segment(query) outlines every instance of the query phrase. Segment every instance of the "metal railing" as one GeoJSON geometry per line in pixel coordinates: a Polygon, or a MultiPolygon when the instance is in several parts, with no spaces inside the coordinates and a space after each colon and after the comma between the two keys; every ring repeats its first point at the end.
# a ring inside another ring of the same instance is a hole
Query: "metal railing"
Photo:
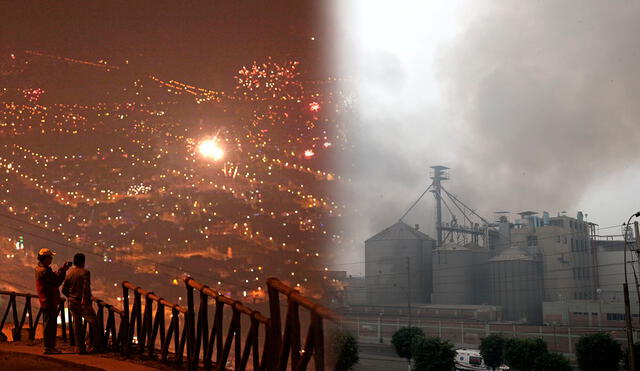
{"type": "MultiPolygon", "coordinates": [[[[33,310],[32,299],[38,299],[38,295],[27,293],[21,293],[10,291],[0,291],[0,296],[7,296],[8,300],[0,325],[0,329],[4,328],[10,313],[12,314],[12,335],[13,341],[18,341],[22,339],[22,329],[28,329],[28,340],[35,340],[37,327],[42,316],[42,308],[39,308],[34,319],[33,310]],[[20,314],[18,298],[24,298],[24,303],[20,314]],[[28,327],[24,326],[28,323],[28,327]]],[[[124,312],[106,303],[100,299],[93,297],[92,299],[96,304],[98,308],[97,313],[99,332],[102,337],[103,349],[99,349],[100,351],[109,350],[116,350],[120,348],[118,340],[122,332],[122,321],[120,321],[120,327],[117,327],[116,320],[116,315],[121,318],[124,312]],[[104,312],[105,308],[107,310],[106,323],[104,312]]],[[[57,310],[57,316],[60,320],[62,340],[66,342],[68,339],[70,345],[75,345],[75,335],[73,329],[74,324],[69,309],[65,310],[65,305],[69,303],[62,297],[57,310]]],[[[0,331],[0,340],[6,341],[7,337],[0,331]]],[[[81,326],[87,326],[84,322],[81,326]]]]}
{"type": "Polygon", "coordinates": [[[288,368],[290,354],[291,370],[305,370],[313,355],[315,370],[325,370],[324,328],[323,321],[325,319],[337,321],[341,319],[332,312],[332,311],[300,294],[297,290],[272,277],[267,280],[270,312],[271,317],[272,333],[269,340],[272,345],[272,351],[279,356],[275,370],[284,370],[288,368]],[[304,346],[301,342],[301,335],[300,306],[309,311],[310,321],[304,346]],[[280,311],[280,294],[287,296],[287,311],[285,324],[283,333],[280,311]]]}
{"type": "MultiPolygon", "coordinates": [[[[12,321],[13,325],[12,334],[13,340],[17,341],[21,340],[23,327],[28,319],[29,339],[34,341],[37,325],[42,314],[42,309],[39,309],[35,318],[33,316],[32,299],[37,299],[38,295],[27,293],[20,293],[12,291],[0,291],[0,296],[8,296],[9,298],[4,314],[0,323],[0,330],[4,328],[5,324],[10,312],[12,313],[12,321]],[[22,314],[19,314],[18,306],[18,298],[25,297],[22,314]]],[[[63,341],[66,340],[66,325],[64,315],[61,319],[63,341]]],[[[65,300],[62,297],[58,309],[58,314],[63,313],[65,300]]],[[[0,331],[0,341],[7,341],[6,336],[0,331]]]]}
{"type": "Polygon", "coordinates": [[[183,327],[182,336],[180,332],[180,318],[186,315],[188,309],[168,301],[127,281],[122,282],[124,311],[123,320],[123,337],[121,350],[123,354],[130,355],[134,352],[141,354],[146,351],[149,357],[153,359],[156,348],[156,341],[159,335],[160,345],[160,353],[162,361],[168,361],[171,343],[173,342],[174,352],[174,362],[181,363],[183,356],[186,337],[186,332],[183,327]],[[170,308],[171,312],[168,329],[165,324],[165,308],[170,308]],[[134,300],[133,305],[129,308],[129,290],[133,290],[134,300]],[[142,299],[143,295],[145,299],[144,314],[142,310],[142,299]],[[154,302],[156,307],[155,315],[153,309],[154,302]]]}
{"type": "Polygon", "coordinates": [[[116,352],[121,350],[124,331],[124,311],[117,308],[97,298],[92,297],[93,302],[95,302],[97,306],[97,324],[99,328],[99,332],[102,336],[102,340],[100,343],[102,347],[101,351],[111,351],[116,352]],[[106,320],[104,313],[106,308],[107,313],[106,320]]]}
{"type": "MultiPolygon", "coordinates": [[[[119,352],[125,356],[143,353],[154,359],[159,352],[161,360],[181,363],[186,353],[189,369],[197,369],[200,365],[207,369],[226,370],[228,362],[232,361],[234,370],[239,371],[249,368],[256,370],[306,370],[313,356],[315,371],[326,369],[325,357],[324,320],[341,321],[332,311],[302,295],[295,289],[274,278],[267,279],[270,318],[246,306],[240,302],[223,295],[190,277],[185,277],[188,304],[186,308],[168,301],[127,281],[122,282],[123,298],[123,310],[119,309],[97,298],[91,298],[97,305],[97,325],[102,338],[103,351],[119,352]],[[304,330],[301,325],[300,306],[310,315],[304,345],[301,338],[304,330]],[[285,323],[281,318],[280,295],[287,296],[285,323]],[[214,302],[213,322],[209,322],[209,298],[214,302]],[[197,314],[194,289],[200,292],[197,314]],[[224,310],[231,311],[231,318],[225,320],[224,310]],[[241,324],[249,321],[248,330],[241,324]],[[134,296],[130,304],[130,290],[134,296]],[[243,327],[246,334],[243,341],[243,327]]],[[[12,334],[14,340],[20,340],[22,331],[28,323],[29,339],[35,339],[36,329],[42,313],[41,308],[34,319],[31,300],[39,296],[33,294],[0,290],[0,296],[9,296],[0,325],[2,330],[10,313],[14,326],[12,334]],[[25,298],[20,312],[19,298],[25,298]]],[[[65,300],[61,299],[58,311],[62,332],[62,340],[74,345],[74,325],[70,311],[65,311],[65,300]]],[[[0,340],[6,340],[6,336],[0,332],[0,340]]]]}
{"type": "Polygon", "coordinates": [[[252,369],[257,370],[272,369],[273,359],[270,349],[271,341],[264,341],[261,357],[260,353],[259,340],[260,325],[264,328],[265,340],[271,332],[270,320],[260,313],[247,307],[240,302],[227,297],[187,276],[184,280],[187,290],[188,309],[186,326],[188,334],[187,347],[188,360],[190,369],[197,369],[202,354],[202,359],[205,369],[225,370],[233,344],[234,348],[234,370],[245,370],[250,358],[252,359],[252,369]],[[223,326],[225,305],[232,310],[232,316],[225,339],[223,326]],[[209,313],[208,300],[210,297],[215,303],[214,319],[210,328],[208,317],[209,313]],[[242,343],[242,316],[250,320],[250,327],[242,343]],[[200,291],[197,320],[195,311],[194,289],[200,291]]]}

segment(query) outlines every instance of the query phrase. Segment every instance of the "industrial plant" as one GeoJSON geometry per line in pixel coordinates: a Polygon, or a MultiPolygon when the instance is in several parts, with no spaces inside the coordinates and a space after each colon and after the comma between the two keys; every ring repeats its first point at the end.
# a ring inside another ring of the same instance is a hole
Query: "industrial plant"
{"type": "MultiPolygon", "coordinates": [[[[489,221],[444,187],[443,182],[449,179],[448,167],[432,166],[430,176],[432,183],[399,220],[365,241],[365,276],[346,278],[344,288],[345,305],[352,311],[388,313],[393,310],[410,316],[420,312],[426,317],[471,319],[533,325],[567,325],[576,324],[610,326],[623,323],[624,315],[622,288],[624,265],[622,258],[625,243],[614,236],[598,236],[598,225],[588,221],[581,211],[572,217],[563,212],[552,215],[547,211],[496,212],[495,221],[489,221]],[[406,224],[403,219],[429,191],[435,198],[435,236],[428,236],[419,226],[406,224]]],[[[637,296],[633,294],[632,302],[637,308],[637,296]]],[[[627,273],[632,281],[634,273],[627,273]]]]}

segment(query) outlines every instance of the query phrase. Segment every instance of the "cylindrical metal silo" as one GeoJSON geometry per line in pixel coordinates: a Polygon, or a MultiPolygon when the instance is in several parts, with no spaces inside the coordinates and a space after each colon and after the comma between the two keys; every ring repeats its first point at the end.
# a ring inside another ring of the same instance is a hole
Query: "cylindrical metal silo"
{"type": "Polygon", "coordinates": [[[542,304],[544,292],[543,287],[543,270],[542,261],[530,255],[523,249],[513,247],[505,250],[499,255],[489,260],[489,275],[492,304],[502,306],[502,318],[506,320],[537,324],[542,323],[542,304]]]}
{"type": "Polygon", "coordinates": [[[442,248],[438,249],[433,252],[432,260],[433,272],[433,292],[431,302],[437,304],[472,304],[474,301],[474,282],[475,276],[474,251],[458,245],[452,244],[447,244],[442,248]]]}

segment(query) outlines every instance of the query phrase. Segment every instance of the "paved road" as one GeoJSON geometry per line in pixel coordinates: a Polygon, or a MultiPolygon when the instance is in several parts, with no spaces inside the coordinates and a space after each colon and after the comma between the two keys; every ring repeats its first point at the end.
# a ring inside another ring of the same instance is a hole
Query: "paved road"
{"type": "Polygon", "coordinates": [[[58,359],[38,355],[34,355],[16,352],[11,352],[0,349],[0,362],[3,370],[57,370],[64,371],[97,370],[104,370],[101,368],[94,368],[89,366],[76,364],[58,359]]]}
{"type": "Polygon", "coordinates": [[[144,371],[154,370],[156,369],[131,362],[127,362],[100,356],[84,355],[80,355],[76,353],[67,352],[57,355],[42,355],[42,346],[15,345],[8,343],[0,343],[1,370],[36,370],[40,369],[53,370],[111,370],[144,371]],[[26,367],[19,367],[23,364],[26,367]],[[30,365],[34,367],[27,367],[30,365]]]}
{"type": "Polygon", "coordinates": [[[385,345],[361,343],[360,346],[360,360],[354,370],[357,371],[407,371],[408,369],[406,360],[397,356],[391,345],[383,344],[385,345]]]}

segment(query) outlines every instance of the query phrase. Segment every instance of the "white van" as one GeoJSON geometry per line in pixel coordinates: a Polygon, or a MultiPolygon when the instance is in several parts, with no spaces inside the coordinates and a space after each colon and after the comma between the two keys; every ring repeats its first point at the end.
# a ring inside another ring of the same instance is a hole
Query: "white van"
{"type": "MultiPolygon", "coordinates": [[[[455,358],[454,369],[456,371],[486,371],[490,369],[484,362],[479,350],[475,349],[469,349],[463,348],[461,349],[457,349],[455,358]]],[[[495,370],[504,371],[509,370],[509,367],[502,365],[495,370]]]]}

